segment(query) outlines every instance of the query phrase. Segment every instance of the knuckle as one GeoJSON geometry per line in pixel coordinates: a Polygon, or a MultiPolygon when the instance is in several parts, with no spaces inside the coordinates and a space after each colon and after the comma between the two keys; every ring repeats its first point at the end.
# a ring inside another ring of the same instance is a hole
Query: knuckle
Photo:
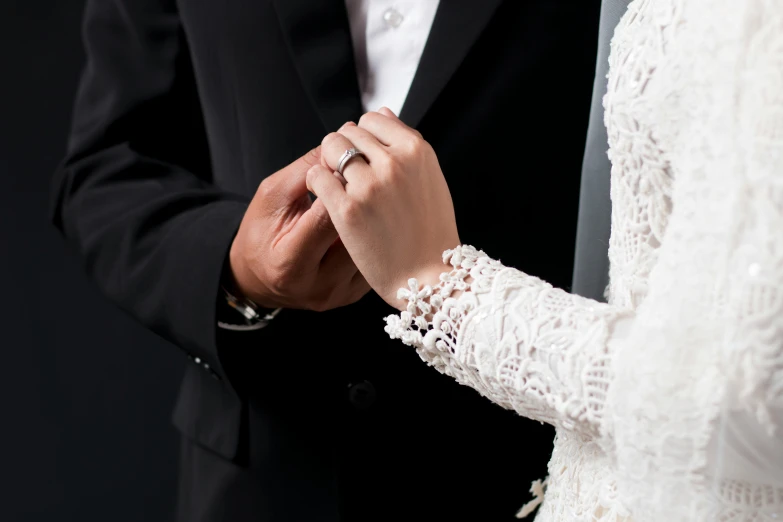
{"type": "Polygon", "coordinates": [[[374,113],[365,113],[360,117],[359,122],[359,126],[365,126],[369,123],[371,122],[374,117],[374,113]]]}
{"type": "Polygon", "coordinates": [[[262,180],[257,189],[256,196],[262,200],[267,199],[274,194],[275,180],[274,176],[269,176],[262,180]]]}
{"type": "Polygon", "coordinates": [[[333,143],[340,138],[337,132],[331,132],[324,137],[322,141],[322,146],[325,147],[329,146],[330,143],[333,143]]]}
{"type": "Polygon", "coordinates": [[[425,144],[424,140],[417,136],[412,135],[404,142],[404,147],[407,153],[414,156],[417,156],[423,153],[425,149],[425,144]]]}

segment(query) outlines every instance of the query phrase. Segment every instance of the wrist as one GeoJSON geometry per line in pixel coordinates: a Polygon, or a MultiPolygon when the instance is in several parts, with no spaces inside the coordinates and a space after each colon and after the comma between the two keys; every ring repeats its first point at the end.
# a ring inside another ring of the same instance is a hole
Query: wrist
{"type": "Polygon", "coordinates": [[[403,289],[414,290],[409,287],[409,282],[412,278],[417,281],[418,285],[417,291],[427,286],[434,288],[440,283],[440,275],[449,271],[449,266],[440,262],[436,264],[431,264],[407,274],[402,274],[401,278],[395,286],[390,290],[388,299],[386,299],[389,304],[400,311],[406,311],[408,300],[398,298],[398,290],[403,289]]]}
{"type": "Polygon", "coordinates": [[[419,283],[420,289],[426,286],[435,287],[440,283],[440,276],[444,273],[449,272],[449,266],[442,263],[441,261],[427,266],[418,271],[415,276],[419,283]]]}
{"type": "Polygon", "coordinates": [[[221,278],[221,283],[223,287],[236,297],[240,299],[248,299],[261,308],[271,309],[278,308],[279,304],[270,299],[267,293],[263,291],[264,286],[245,261],[246,257],[242,251],[241,247],[235,241],[230,250],[227,262],[224,268],[223,274],[221,278]]]}
{"type": "Polygon", "coordinates": [[[244,290],[236,273],[245,273],[246,266],[238,263],[236,258],[230,253],[225,263],[221,277],[218,300],[217,317],[219,327],[229,330],[244,331],[258,330],[265,327],[280,312],[281,308],[266,305],[264,301],[259,302],[250,296],[254,295],[244,290]]]}

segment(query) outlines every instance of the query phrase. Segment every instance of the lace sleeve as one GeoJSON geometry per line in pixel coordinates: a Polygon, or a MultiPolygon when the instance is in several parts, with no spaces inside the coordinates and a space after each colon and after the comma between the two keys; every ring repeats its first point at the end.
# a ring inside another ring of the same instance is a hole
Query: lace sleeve
{"type": "Polygon", "coordinates": [[[598,432],[610,375],[608,339],[615,321],[629,312],[559,290],[539,279],[507,267],[470,246],[460,246],[444,253],[444,262],[451,265],[452,271],[443,274],[437,287],[420,287],[415,279],[409,280],[410,288],[399,292],[399,297],[408,301],[407,310],[398,316],[388,316],[386,331],[394,338],[416,347],[422,359],[440,371],[473,388],[492,401],[527,417],[567,429],[598,432]]]}
{"type": "Polygon", "coordinates": [[[500,404],[527,416],[561,426],[601,432],[600,444],[611,457],[619,499],[633,510],[634,521],[774,520],[783,517],[783,452],[773,438],[783,429],[783,109],[783,4],[775,0],[689,0],[668,11],[662,1],[659,15],[670,17],[678,32],[645,93],[656,101],[657,141],[667,144],[674,177],[669,222],[650,275],[647,296],[633,314],[571,296],[463,246],[445,256],[454,269],[436,288],[419,289],[415,282],[400,296],[409,300],[408,311],[388,321],[387,332],[415,346],[425,361],[500,404]],[[745,435],[732,443],[732,430],[745,430],[745,435]],[[742,474],[743,463],[762,471],[742,474]],[[729,462],[732,453],[740,462],[729,462]]]}
{"type": "Polygon", "coordinates": [[[607,401],[611,413],[620,492],[636,509],[637,520],[770,520],[783,518],[783,456],[782,445],[783,411],[783,5],[770,0],[697,0],[684,3],[678,16],[687,21],[687,37],[682,37],[673,62],[663,71],[679,90],[678,102],[665,117],[678,118],[672,162],[678,170],[672,215],[657,265],[651,275],[649,296],[640,308],[626,345],[612,362],[617,369],[607,401]]]}

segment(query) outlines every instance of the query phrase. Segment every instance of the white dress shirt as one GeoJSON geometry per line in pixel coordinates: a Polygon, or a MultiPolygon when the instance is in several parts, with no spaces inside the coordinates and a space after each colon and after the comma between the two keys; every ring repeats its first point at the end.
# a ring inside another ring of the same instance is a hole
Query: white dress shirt
{"type": "Polygon", "coordinates": [[[396,114],[400,113],[415,74],[439,4],[439,0],[346,0],[362,102],[365,111],[374,111],[386,106],[396,114]]]}

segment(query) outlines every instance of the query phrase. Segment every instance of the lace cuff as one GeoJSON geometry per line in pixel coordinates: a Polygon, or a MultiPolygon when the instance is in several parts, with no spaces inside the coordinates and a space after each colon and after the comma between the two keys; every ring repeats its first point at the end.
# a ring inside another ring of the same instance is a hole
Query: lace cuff
{"type": "Polygon", "coordinates": [[[473,311],[478,303],[471,297],[487,290],[486,284],[492,280],[496,272],[505,268],[501,263],[470,246],[459,246],[443,253],[443,263],[452,267],[451,271],[442,273],[438,284],[434,288],[428,285],[420,287],[418,280],[413,278],[408,281],[410,287],[398,291],[397,297],[408,301],[407,309],[400,314],[387,317],[385,331],[394,339],[400,339],[405,345],[414,346],[422,359],[437,370],[455,379],[462,384],[470,385],[474,371],[464,368],[456,357],[459,331],[465,318],[473,311]],[[457,291],[459,298],[453,296],[457,291]]]}
{"type": "Polygon", "coordinates": [[[478,285],[489,281],[494,272],[505,267],[499,262],[470,246],[459,246],[443,253],[443,264],[452,266],[452,270],[441,274],[439,283],[434,287],[428,285],[421,287],[417,279],[411,277],[408,289],[398,289],[397,298],[408,301],[406,310],[400,314],[386,317],[385,331],[394,339],[400,339],[404,344],[416,347],[426,362],[434,364],[441,355],[454,354],[456,341],[453,336],[459,328],[462,319],[471,309],[474,303],[467,299],[459,300],[451,296],[455,292],[473,291],[471,280],[478,285]]]}
{"type": "Polygon", "coordinates": [[[437,285],[420,287],[416,279],[409,280],[409,288],[398,291],[398,298],[408,300],[407,310],[398,315],[387,317],[385,330],[390,336],[416,348],[422,359],[439,371],[474,389],[497,404],[530,418],[555,425],[560,428],[598,434],[607,390],[612,379],[610,337],[613,326],[620,317],[629,316],[630,312],[564,292],[539,279],[508,267],[470,246],[460,246],[443,254],[444,263],[452,267],[451,271],[443,273],[437,285]]]}

